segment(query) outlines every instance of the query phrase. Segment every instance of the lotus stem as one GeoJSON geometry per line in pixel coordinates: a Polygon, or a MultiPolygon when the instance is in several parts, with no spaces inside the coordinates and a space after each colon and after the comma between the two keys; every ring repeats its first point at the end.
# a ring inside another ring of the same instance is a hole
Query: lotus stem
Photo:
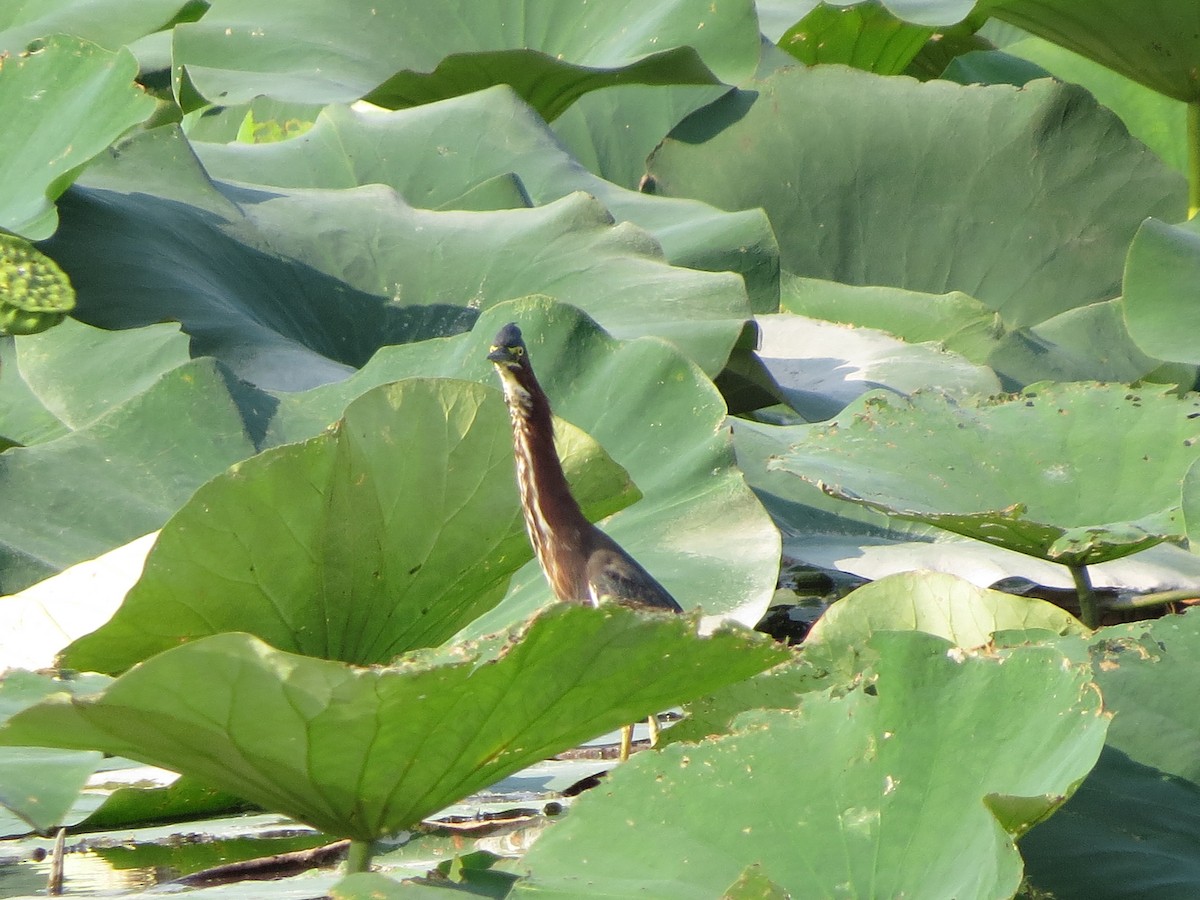
{"type": "Polygon", "coordinates": [[[1085,626],[1094,630],[1100,626],[1100,602],[1091,583],[1086,565],[1067,565],[1072,575],[1075,585],[1080,607],[1080,618],[1085,626]]]}
{"type": "Polygon", "coordinates": [[[1194,218],[1200,211],[1200,100],[1195,100],[1187,103],[1187,128],[1188,180],[1188,219],[1194,218]]]}
{"type": "Polygon", "coordinates": [[[58,896],[63,894],[64,884],[64,861],[66,828],[61,826],[57,832],[52,852],[51,867],[47,889],[47,893],[52,896],[58,896]]]}
{"type": "Polygon", "coordinates": [[[366,872],[370,870],[373,846],[373,842],[368,840],[351,839],[346,864],[346,873],[351,874],[361,872],[366,872]]]}
{"type": "Polygon", "coordinates": [[[1193,588],[1155,592],[1123,599],[1106,600],[1103,604],[1104,609],[1116,611],[1136,610],[1156,607],[1178,602],[1193,601],[1200,599],[1200,590],[1193,588]]]}

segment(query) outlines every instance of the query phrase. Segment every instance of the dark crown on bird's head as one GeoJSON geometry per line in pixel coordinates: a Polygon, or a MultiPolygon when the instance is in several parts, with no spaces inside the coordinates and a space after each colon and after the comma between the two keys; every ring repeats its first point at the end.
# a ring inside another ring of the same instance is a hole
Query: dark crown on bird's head
{"type": "Polygon", "coordinates": [[[494,363],[512,368],[523,367],[527,364],[527,351],[520,329],[516,323],[509,323],[500,330],[494,339],[487,358],[494,363]]]}

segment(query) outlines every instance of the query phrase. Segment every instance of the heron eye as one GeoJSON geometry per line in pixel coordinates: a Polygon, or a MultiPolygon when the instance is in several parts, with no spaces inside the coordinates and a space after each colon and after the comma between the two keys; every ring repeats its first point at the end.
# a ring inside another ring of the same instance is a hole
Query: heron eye
{"type": "Polygon", "coordinates": [[[524,355],[524,348],[519,346],[513,348],[514,355],[519,357],[524,355]]]}

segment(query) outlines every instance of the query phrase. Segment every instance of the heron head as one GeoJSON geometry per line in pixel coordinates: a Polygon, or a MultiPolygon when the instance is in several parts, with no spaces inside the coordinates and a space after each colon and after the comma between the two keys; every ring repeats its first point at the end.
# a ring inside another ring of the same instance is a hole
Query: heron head
{"type": "Polygon", "coordinates": [[[495,364],[498,369],[521,370],[528,368],[528,356],[526,347],[520,330],[516,323],[509,323],[502,328],[494,339],[487,358],[495,364]]]}

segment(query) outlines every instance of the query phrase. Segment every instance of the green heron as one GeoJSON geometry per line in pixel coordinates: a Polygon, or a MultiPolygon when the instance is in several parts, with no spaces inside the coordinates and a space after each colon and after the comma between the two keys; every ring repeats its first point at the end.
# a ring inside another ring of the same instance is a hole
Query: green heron
{"type": "MultiPolygon", "coordinates": [[[[518,485],[527,532],[545,577],[559,601],[596,604],[604,597],[627,607],[683,612],[681,607],[664,587],[615,541],[586,518],[571,493],[554,444],[553,424],[549,399],[535,377],[520,329],[512,322],[499,331],[488,355],[499,373],[511,419],[518,485]]],[[[633,726],[626,726],[622,736],[621,759],[628,758],[633,726]]],[[[657,737],[657,719],[649,719],[652,745],[657,737]]]]}

